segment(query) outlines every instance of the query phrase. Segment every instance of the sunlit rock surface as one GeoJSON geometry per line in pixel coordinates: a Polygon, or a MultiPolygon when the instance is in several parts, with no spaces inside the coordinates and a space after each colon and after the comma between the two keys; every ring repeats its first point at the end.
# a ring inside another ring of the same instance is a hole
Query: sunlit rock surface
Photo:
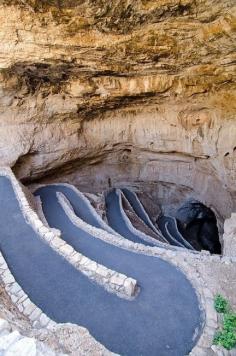
{"type": "Polygon", "coordinates": [[[219,218],[229,217],[235,207],[236,187],[236,169],[235,30],[235,1],[189,0],[178,0],[144,1],[138,0],[84,1],[6,0],[0,3],[0,164],[10,164],[18,176],[28,182],[47,176],[59,177],[63,176],[88,191],[98,191],[113,185],[125,184],[135,186],[141,193],[144,188],[159,204],[176,206],[190,195],[212,207],[219,218]]]}

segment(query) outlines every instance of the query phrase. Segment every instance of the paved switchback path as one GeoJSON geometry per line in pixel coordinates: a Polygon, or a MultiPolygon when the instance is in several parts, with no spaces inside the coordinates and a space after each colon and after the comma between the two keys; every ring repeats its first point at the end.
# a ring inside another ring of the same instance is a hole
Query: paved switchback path
{"type": "Polygon", "coordinates": [[[163,241],[166,242],[162,235],[161,237],[160,234],[160,233],[154,225],[147,213],[144,207],[136,194],[136,193],[129,189],[125,188],[121,189],[121,190],[131,205],[138,217],[151,229],[158,235],[161,240],[163,239],[163,241]]]}
{"type": "MultiPolygon", "coordinates": [[[[122,209],[120,206],[120,199],[119,194],[116,189],[113,189],[107,194],[105,199],[106,205],[106,214],[109,225],[110,226],[117,232],[122,236],[123,236],[129,240],[136,243],[141,243],[148,246],[154,247],[156,245],[154,244],[146,241],[139,236],[138,231],[136,232],[133,231],[128,224],[124,219],[122,213],[122,209]]],[[[158,246],[158,241],[156,241],[156,242],[158,246]]],[[[124,210],[123,213],[125,214],[124,210]]]]}
{"type": "MultiPolygon", "coordinates": [[[[56,192],[60,191],[66,196],[78,215],[81,210],[86,211],[83,207],[84,203],[71,188],[58,185],[51,185],[40,189],[35,193],[41,197],[43,210],[50,226],[61,230],[63,239],[78,251],[99,263],[137,279],[142,291],[134,301],[126,301],[111,295],[107,293],[103,300],[96,299],[96,308],[92,314],[88,313],[88,319],[95,319],[97,323],[93,326],[93,320],[85,325],[95,337],[111,350],[124,355],[140,355],[181,356],[185,355],[191,350],[195,343],[192,339],[195,329],[200,327],[202,321],[197,298],[192,286],[181,272],[168,263],[158,258],[134,253],[120,248],[93,237],[85,231],[73,225],[58,202],[56,192]],[[102,307],[106,308],[105,315],[102,307]]],[[[95,285],[94,291],[90,298],[97,298],[95,285]]],[[[81,293],[85,292],[81,288],[81,293]]]]}

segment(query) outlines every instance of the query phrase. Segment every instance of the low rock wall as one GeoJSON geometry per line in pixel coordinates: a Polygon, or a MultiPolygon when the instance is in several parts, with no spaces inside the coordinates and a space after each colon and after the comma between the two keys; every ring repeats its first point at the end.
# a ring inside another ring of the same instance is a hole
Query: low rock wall
{"type": "MultiPolygon", "coordinates": [[[[184,272],[195,288],[199,299],[199,302],[205,314],[205,323],[203,328],[203,332],[196,345],[190,353],[191,356],[196,356],[203,355],[207,356],[212,355],[233,355],[235,354],[212,346],[212,341],[214,334],[218,327],[217,314],[214,309],[214,297],[205,280],[195,268],[196,262],[203,264],[210,260],[215,263],[224,264],[228,265],[236,262],[236,258],[232,257],[212,255],[206,252],[193,254],[188,251],[183,249],[169,250],[157,247],[151,247],[129,241],[119,236],[111,234],[91,226],[83,222],[84,226],[95,238],[99,238],[107,242],[132,251],[136,253],[141,253],[148,255],[159,257],[173,264],[184,272]]],[[[19,309],[26,313],[32,312],[27,315],[31,318],[38,314],[37,318],[32,322],[36,326],[51,328],[56,324],[51,320],[31,302],[27,300],[27,297],[14,279],[5,262],[2,256],[0,258],[0,276],[4,281],[6,289],[9,293],[13,302],[19,305],[19,309]]],[[[16,180],[16,185],[18,182],[8,169],[4,171],[6,176],[11,176],[12,180],[16,180]]],[[[78,219],[72,211],[69,215],[75,223],[78,223],[78,219]]],[[[231,232],[233,235],[235,230],[226,226],[225,234],[231,232]]],[[[26,199],[23,194],[22,198],[26,199]]]]}
{"type": "Polygon", "coordinates": [[[20,334],[18,330],[13,330],[9,323],[5,319],[0,318],[0,354],[3,356],[41,356],[45,355],[56,356],[68,356],[63,353],[54,352],[53,350],[43,343],[38,341],[34,338],[30,337],[26,337],[20,334]]]}
{"type": "MultiPolygon", "coordinates": [[[[214,351],[211,349],[213,337],[218,327],[218,319],[217,314],[214,308],[214,296],[208,288],[205,282],[199,273],[195,271],[194,264],[194,260],[201,260],[204,264],[204,260],[209,258],[220,263],[232,263],[233,261],[228,258],[221,259],[220,256],[213,256],[208,253],[189,253],[190,251],[182,248],[174,251],[158,247],[151,247],[136,243],[130,241],[121,237],[112,235],[105,231],[92,226],[80,219],[74,212],[68,200],[61,193],[57,193],[59,197],[59,201],[67,215],[74,224],[90,233],[94,237],[132,251],[136,253],[143,253],[147,255],[157,256],[173,264],[178,268],[182,270],[191,282],[197,293],[202,311],[205,315],[205,323],[203,327],[203,332],[198,341],[197,344],[190,353],[191,356],[195,356],[204,355],[204,356],[215,355],[214,351]]],[[[225,355],[230,355],[230,353],[225,352],[225,355]]]]}
{"type": "Polygon", "coordinates": [[[10,168],[4,168],[6,167],[0,169],[0,174],[8,177],[11,182],[21,209],[26,220],[40,237],[45,240],[49,245],[78,269],[87,276],[101,285],[110,292],[116,293],[120,297],[129,298],[133,297],[137,289],[137,281],[122,274],[107,268],[84,256],[76,251],[68,244],[60,238],[60,234],[47,226],[41,221],[36,213],[32,208],[26,198],[21,186],[15,177],[10,168]]]}

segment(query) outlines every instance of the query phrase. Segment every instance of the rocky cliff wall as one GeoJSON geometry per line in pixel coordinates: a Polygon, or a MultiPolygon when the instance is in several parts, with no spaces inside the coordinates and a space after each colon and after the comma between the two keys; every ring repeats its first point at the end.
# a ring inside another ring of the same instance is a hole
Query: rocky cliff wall
{"type": "Polygon", "coordinates": [[[0,0],[0,164],[11,165],[18,176],[28,182],[48,176],[59,177],[63,174],[87,190],[100,190],[110,185],[127,183],[141,189],[145,182],[146,192],[155,194],[158,201],[175,205],[185,196],[193,195],[214,208],[221,218],[228,217],[235,208],[236,188],[236,163],[235,36],[236,23],[234,1],[190,0],[163,0],[159,1],[145,0],[79,1],[47,0],[0,0]]]}

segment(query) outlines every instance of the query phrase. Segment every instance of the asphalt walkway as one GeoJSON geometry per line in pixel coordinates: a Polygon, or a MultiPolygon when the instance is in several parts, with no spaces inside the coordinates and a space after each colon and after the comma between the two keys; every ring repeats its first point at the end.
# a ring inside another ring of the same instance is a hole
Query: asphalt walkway
{"type": "Polygon", "coordinates": [[[74,200],[69,198],[67,192],[61,185],[59,190],[56,186],[43,188],[38,191],[42,199],[44,213],[50,225],[61,230],[63,238],[79,251],[90,258],[109,267],[137,279],[141,287],[141,293],[132,301],[127,301],[107,292],[104,288],[91,281],[55,252],[43,241],[25,221],[20,209],[10,182],[6,177],[0,177],[0,248],[15,278],[36,305],[40,307],[49,317],[58,322],[72,322],[86,327],[94,337],[112,351],[124,355],[156,355],[160,356],[171,355],[179,356],[186,355],[192,348],[196,341],[192,340],[196,328],[200,328],[202,319],[196,295],[191,285],[183,274],[170,264],[158,258],[132,253],[94,238],[71,223],[56,198],[56,191],[62,191],[74,207],[74,200]]]}

